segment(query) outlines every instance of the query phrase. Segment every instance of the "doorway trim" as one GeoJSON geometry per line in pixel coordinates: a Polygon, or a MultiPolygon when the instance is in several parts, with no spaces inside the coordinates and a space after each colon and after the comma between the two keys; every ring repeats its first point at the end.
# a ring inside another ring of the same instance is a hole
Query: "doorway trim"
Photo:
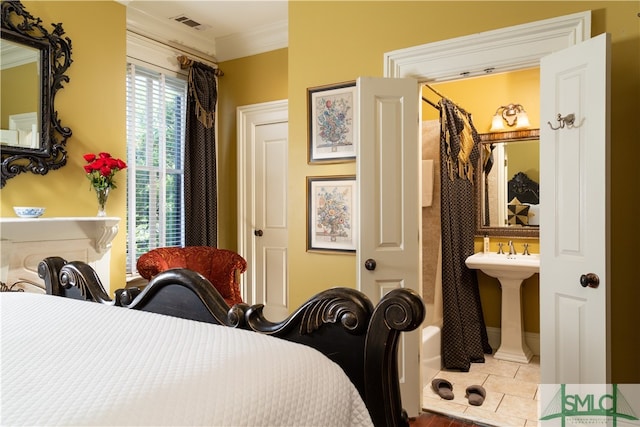
{"type": "Polygon", "coordinates": [[[553,18],[445,40],[393,51],[384,54],[384,77],[400,78],[405,77],[412,77],[421,82],[441,82],[485,75],[489,73],[498,73],[538,67],[542,57],[554,52],[577,44],[591,37],[591,10],[553,18]]]}
{"type": "Polygon", "coordinates": [[[539,67],[541,58],[556,51],[570,47],[591,38],[591,10],[572,14],[450,39],[393,51],[384,54],[384,77],[393,78],[413,77],[422,83],[430,83],[450,81],[466,78],[539,67]]]}
{"type": "Polygon", "coordinates": [[[255,218],[254,200],[255,191],[252,187],[255,171],[254,159],[255,147],[255,130],[256,126],[288,122],[288,99],[237,107],[237,171],[238,253],[247,260],[248,267],[246,273],[240,276],[240,283],[243,299],[249,304],[256,304],[255,285],[254,287],[255,267],[254,232],[255,218]]]}

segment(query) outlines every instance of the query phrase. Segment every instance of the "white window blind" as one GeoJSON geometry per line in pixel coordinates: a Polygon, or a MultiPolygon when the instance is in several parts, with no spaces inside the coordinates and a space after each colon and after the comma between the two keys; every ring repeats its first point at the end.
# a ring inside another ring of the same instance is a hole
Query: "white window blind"
{"type": "Polygon", "coordinates": [[[187,86],[186,80],[169,76],[128,63],[127,82],[127,152],[128,162],[127,229],[127,273],[135,272],[137,259],[149,250],[159,247],[184,245],[184,151],[187,86]]]}

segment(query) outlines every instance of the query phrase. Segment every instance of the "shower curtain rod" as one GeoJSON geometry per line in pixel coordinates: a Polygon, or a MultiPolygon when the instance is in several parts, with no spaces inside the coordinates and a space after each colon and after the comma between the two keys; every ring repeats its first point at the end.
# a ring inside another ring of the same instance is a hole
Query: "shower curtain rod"
{"type": "Polygon", "coordinates": [[[439,110],[441,109],[440,106],[439,106],[423,96],[422,99],[425,102],[429,104],[435,108],[435,109],[439,110]]]}
{"type": "MultiPolygon", "coordinates": [[[[440,97],[440,98],[445,99],[453,103],[457,106],[459,107],[457,103],[456,103],[448,97],[444,95],[439,92],[434,88],[428,84],[424,83],[423,84],[424,86],[433,92],[440,97]]],[[[434,105],[434,103],[430,101],[423,96],[422,99],[426,102],[427,102],[439,110],[441,110],[439,106],[434,105]]]]}
{"type": "MultiPolygon", "coordinates": [[[[441,110],[440,106],[436,104],[428,99],[426,97],[422,96],[422,100],[426,102],[438,110],[441,110]]],[[[429,89],[441,98],[446,98],[445,96],[440,93],[428,84],[425,83],[424,86],[429,89]]]]}
{"type": "Polygon", "coordinates": [[[424,86],[431,90],[433,92],[437,95],[441,97],[442,98],[448,98],[446,97],[440,93],[438,91],[428,84],[424,84],[424,86]]]}

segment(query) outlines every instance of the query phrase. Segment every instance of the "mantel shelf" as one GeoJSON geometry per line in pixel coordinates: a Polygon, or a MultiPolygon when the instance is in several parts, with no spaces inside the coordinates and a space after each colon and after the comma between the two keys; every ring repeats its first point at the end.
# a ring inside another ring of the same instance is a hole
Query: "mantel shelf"
{"type": "Polygon", "coordinates": [[[12,218],[2,217],[0,221],[0,239],[10,241],[28,242],[85,239],[92,239],[94,243],[94,249],[99,253],[103,253],[111,248],[111,243],[118,232],[119,217],[72,217],[28,218],[12,218]]]}
{"type": "Polygon", "coordinates": [[[11,284],[27,281],[36,285],[23,288],[27,291],[44,292],[45,287],[38,275],[38,264],[46,257],[59,256],[65,259],[88,262],[96,271],[107,289],[109,289],[111,268],[110,263],[112,242],[118,232],[120,217],[95,217],[48,217],[32,218],[4,217],[0,218],[0,281],[11,284]]]}

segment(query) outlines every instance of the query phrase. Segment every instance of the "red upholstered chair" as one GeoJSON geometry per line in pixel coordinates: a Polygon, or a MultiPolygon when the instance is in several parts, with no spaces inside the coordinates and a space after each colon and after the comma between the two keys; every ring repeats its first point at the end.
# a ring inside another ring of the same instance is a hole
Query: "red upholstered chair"
{"type": "Polygon", "coordinates": [[[230,250],[204,246],[188,246],[186,247],[166,247],[154,249],[141,256],[137,262],[137,269],[141,276],[148,280],[163,271],[173,268],[186,268],[200,273],[211,282],[225,300],[229,306],[243,302],[241,298],[239,276],[248,269],[246,260],[238,254],[230,250]]]}

